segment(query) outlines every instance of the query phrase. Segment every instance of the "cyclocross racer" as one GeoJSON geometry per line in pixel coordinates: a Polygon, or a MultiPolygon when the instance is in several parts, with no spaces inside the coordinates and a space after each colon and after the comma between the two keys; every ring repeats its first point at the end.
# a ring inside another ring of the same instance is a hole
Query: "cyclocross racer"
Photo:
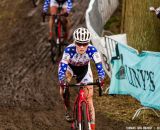
{"type": "Polygon", "coordinates": [[[155,13],[158,19],[159,18],[160,20],[160,7],[154,8],[156,7],[151,7],[149,8],[151,12],[155,12],[155,13]]]}
{"type": "MultiPolygon", "coordinates": [[[[93,82],[93,76],[90,65],[90,60],[93,60],[96,66],[96,68],[98,72],[99,81],[100,81],[102,87],[104,86],[104,82],[105,74],[104,70],[102,66],[101,59],[99,52],[97,50],[93,45],[89,44],[91,39],[91,35],[88,29],[82,27],[77,29],[76,29],[73,34],[74,39],[74,43],[66,47],[64,51],[63,56],[59,65],[59,69],[58,74],[60,86],[60,91],[61,97],[63,94],[63,90],[66,85],[66,81],[69,82],[70,82],[72,76],[75,75],[76,77],[77,83],[88,83],[93,82]]],[[[95,112],[93,104],[92,95],[93,97],[93,86],[87,86],[85,92],[86,90],[87,99],[91,116],[91,126],[92,130],[95,130],[95,112]]],[[[66,112],[66,120],[70,120],[71,117],[69,112],[70,108],[70,106],[69,101],[64,100],[66,112]]]]}
{"type": "MultiPolygon", "coordinates": [[[[47,12],[50,5],[50,13],[51,15],[55,15],[57,12],[57,11],[59,4],[60,4],[64,5],[62,7],[62,12],[61,12],[62,14],[65,13],[69,14],[70,10],[71,12],[72,6],[72,0],[45,0],[44,2],[42,15],[45,15],[47,12]]],[[[53,31],[51,30],[53,30],[54,18],[52,17],[50,17],[49,22],[49,36],[48,40],[50,41],[51,40],[53,35],[53,31]]],[[[68,27],[67,20],[65,17],[62,21],[62,22],[65,27],[66,34],[65,35],[65,40],[67,40],[68,36],[68,27]]]]}

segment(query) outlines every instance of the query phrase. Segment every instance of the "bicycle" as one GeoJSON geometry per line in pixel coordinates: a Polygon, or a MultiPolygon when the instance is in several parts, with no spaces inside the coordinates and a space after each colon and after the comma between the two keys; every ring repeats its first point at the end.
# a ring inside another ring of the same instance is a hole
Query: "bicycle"
{"type": "MultiPolygon", "coordinates": [[[[59,4],[58,9],[58,13],[54,15],[49,14],[51,13],[46,13],[47,17],[48,16],[54,17],[55,24],[53,32],[55,32],[55,37],[56,38],[52,37],[51,41],[49,41],[51,44],[51,58],[53,63],[55,63],[61,55],[64,49],[67,45],[68,44],[64,42],[64,36],[66,32],[65,31],[63,26],[64,26],[61,21],[61,17],[66,17],[69,15],[66,13],[62,14],[58,14],[61,12],[62,8],[62,4],[59,4]]],[[[45,22],[45,15],[43,18],[43,22],[45,22]]]]}
{"type": "MultiPolygon", "coordinates": [[[[84,90],[85,86],[92,85],[97,85],[99,88],[99,96],[102,96],[102,89],[98,80],[96,82],[84,84],[69,84],[68,87],[79,87],[78,93],[76,99],[74,103],[73,116],[73,121],[71,125],[71,130],[91,130],[91,125],[90,127],[91,123],[90,125],[91,120],[89,112],[89,108],[86,97],[84,94],[84,90]]],[[[67,89],[64,89],[64,94],[66,91],[66,95],[68,95],[68,93],[67,89]]]]}

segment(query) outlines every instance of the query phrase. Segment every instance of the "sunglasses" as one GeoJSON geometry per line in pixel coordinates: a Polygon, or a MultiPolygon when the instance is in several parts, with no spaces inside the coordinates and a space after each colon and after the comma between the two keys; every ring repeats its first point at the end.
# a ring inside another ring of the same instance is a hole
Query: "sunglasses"
{"type": "Polygon", "coordinates": [[[86,46],[90,43],[85,43],[81,44],[83,43],[76,43],[78,42],[74,43],[79,46],[87,47],[86,46]]]}

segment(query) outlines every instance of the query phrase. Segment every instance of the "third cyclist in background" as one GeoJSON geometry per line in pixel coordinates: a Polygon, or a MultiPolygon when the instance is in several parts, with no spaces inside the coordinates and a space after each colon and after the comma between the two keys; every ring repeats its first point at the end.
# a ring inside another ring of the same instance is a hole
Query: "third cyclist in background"
{"type": "MultiPolygon", "coordinates": [[[[72,0],[45,0],[44,3],[43,7],[43,11],[42,13],[44,16],[47,12],[49,7],[49,11],[51,15],[57,14],[58,8],[58,7],[61,3],[62,7],[61,15],[62,14],[66,14],[67,16],[70,12],[72,8],[72,0]]],[[[49,36],[48,40],[50,41],[52,39],[53,35],[53,34],[54,18],[51,16],[50,15],[49,22],[49,36]]],[[[68,21],[66,17],[64,17],[62,21],[63,25],[64,25],[64,29],[66,33],[65,32],[65,36],[64,38],[66,42],[68,39],[68,23],[67,23],[68,21]]]]}
{"type": "Polygon", "coordinates": [[[158,19],[159,18],[160,20],[160,7],[150,7],[149,9],[150,11],[155,13],[158,19]]]}

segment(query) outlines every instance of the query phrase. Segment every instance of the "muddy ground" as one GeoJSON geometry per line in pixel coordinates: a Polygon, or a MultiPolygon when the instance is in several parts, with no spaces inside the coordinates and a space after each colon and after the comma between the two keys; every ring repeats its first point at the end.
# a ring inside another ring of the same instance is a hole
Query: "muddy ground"
{"type": "MultiPolygon", "coordinates": [[[[64,110],[63,105],[60,99],[59,92],[57,85],[57,69],[58,63],[53,65],[50,58],[50,45],[47,41],[48,31],[47,21],[46,23],[42,23],[42,19],[40,15],[42,7],[42,3],[39,4],[37,8],[34,8],[30,0],[1,0],[0,3],[0,130],[70,130],[70,123],[67,123],[64,119],[64,110]]],[[[131,117],[133,113],[130,113],[130,118],[115,118],[118,117],[125,116],[127,110],[133,109],[132,105],[128,104],[128,106],[121,108],[120,104],[117,106],[112,104],[117,104],[120,100],[125,103],[125,97],[120,97],[104,96],[101,98],[97,96],[97,90],[95,90],[94,100],[96,112],[96,118],[97,130],[124,130],[130,126],[147,125],[151,125],[140,120],[131,122],[131,117]],[[117,111],[122,109],[125,111],[117,111]]],[[[78,26],[85,26],[85,18],[84,20],[85,11],[88,6],[89,0],[81,0],[75,7],[72,12],[70,16],[70,24],[71,28],[70,34],[78,26]]],[[[140,106],[135,100],[129,97],[130,98],[126,100],[138,104],[138,108],[140,106]]],[[[159,120],[153,116],[154,122],[159,122],[159,120]]],[[[106,79],[106,81],[109,85],[109,79],[106,79]]]]}

